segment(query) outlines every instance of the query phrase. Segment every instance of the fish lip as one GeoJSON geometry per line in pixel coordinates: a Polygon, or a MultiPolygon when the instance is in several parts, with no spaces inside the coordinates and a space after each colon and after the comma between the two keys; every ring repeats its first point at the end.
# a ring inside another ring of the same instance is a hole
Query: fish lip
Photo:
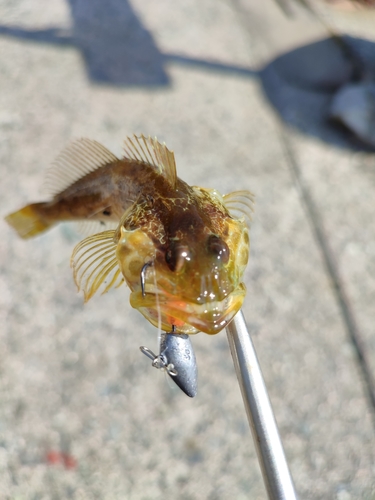
{"type": "Polygon", "coordinates": [[[147,291],[146,296],[142,297],[140,292],[133,292],[130,297],[130,301],[132,306],[140,311],[150,322],[156,325],[158,324],[155,318],[159,315],[163,324],[163,328],[168,328],[168,325],[175,324],[178,332],[185,333],[187,325],[197,330],[209,334],[215,334],[222,330],[233,318],[242,305],[246,291],[245,285],[241,282],[237,287],[222,300],[210,301],[200,304],[193,301],[188,301],[164,292],[159,289],[157,293],[147,291]],[[177,320],[173,323],[172,319],[177,320]]]}
{"type": "MultiPolygon", "coordinates": [[[[218,291],[208,287],[205,291],[194,297],[182,296],[178,299],[190,304],[195,304],[199,306],[206,304],[212,304],[221,303],[233,294],[235,294],[238,289],[240,289],[243,283],[239,283],[236,287],[228,283],[225,289],[222,288],[218,291]]],[[[168,299],[174,301],[178,295],[173,293],[174,287],[170,287],[169,291],[161,282],[155,284],[150,280],[145,283],[145,293],[152,295],[157,295],[168,299]]]]}

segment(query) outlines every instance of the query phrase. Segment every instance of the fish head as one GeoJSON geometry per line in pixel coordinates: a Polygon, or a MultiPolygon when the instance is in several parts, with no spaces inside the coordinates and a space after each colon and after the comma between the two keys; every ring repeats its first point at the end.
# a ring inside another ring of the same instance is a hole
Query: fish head
{"type": "Polygon", "coordinates": [[[197,210],[195,205],[187,210],[182,206],[180,211],[176,206],[167,226],[163,223],[163,232],[153,220],[153,232],[143,226],[131,231],[122,226],[117,253],[123,275],[132,291],[130,299],[131,305],[138,310],[153,324],[169,332],[173,324],[177,332],[191,334],[200,331],[210,334],[216,334],[227,325],[241,307],[246,293],[245,285],[241,281],[249,256],[249,233],[244,219],[234,219],[228,212],[215,198],[212,202],[210,193],[204,193],[203,201],[197,210]],[[140,276],[143,266],[147,263],[151,264],[146,270],[144,278],[144,290],[142,290],[140,276]],[[158,239],[152,238],[155,232],[164,236],[158,239]]]}

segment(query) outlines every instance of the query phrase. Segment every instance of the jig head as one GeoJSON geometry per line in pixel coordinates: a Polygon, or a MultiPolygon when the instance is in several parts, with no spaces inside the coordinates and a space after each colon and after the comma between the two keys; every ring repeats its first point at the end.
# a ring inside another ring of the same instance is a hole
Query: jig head
{"type": "Polygon", "coordinates": [[[197,368],[195,355],[189,335],[174,333],[174,327],[171,332],[163,332],[160,341],[159,354],[155,355],[150,349],[144,346],[140,347],[141,352],[152,360],[152,364],[155,368],[165,370],[170,377],[187,396],[191,397],[195,397],[197,393],[197,368]]]}

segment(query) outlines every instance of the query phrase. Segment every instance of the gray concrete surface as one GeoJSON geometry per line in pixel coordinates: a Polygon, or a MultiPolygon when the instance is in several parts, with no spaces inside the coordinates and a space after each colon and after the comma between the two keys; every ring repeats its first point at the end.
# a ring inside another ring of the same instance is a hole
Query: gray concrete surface
{"type": "MultiPolygon", "coordinates": [[[[339,144],[313,133],[313,129],[286,125],[256,72],[270,64],[279,54],[327,37],[324,27],[301,10],[294,20],[285,18],[274,3],[235,1],[145,1],[47,1],[0,2],[0,110],[1,214],[5,215],[26,203],[42,199],[43,173],[60,150],[73,138],[83,136],[98,140],[119,155],[124,136],[135,133],[155,135],[175,151],[179,175],[187,182],[226,191],[249,188],[257,195],[256,215],[252,228],[252,254],[246,277],[248,292],[244,310],[255,343],[300,499],[375,499],[375,453],[374,414],[363,375],[305,200],[295,176],[289,151],[318,214],[318,221],[334,257],[373,375],[375,371],[374,301],[375,295],[374,154],[345,143],[345,135],[339,144]]],[[[1,221],[0,304],[0,498],[9,499],[262,499],[266,496],[224,332],[212,338],[200,333],[193,340],[199,365],[199,394],[191,401],[152,368],[138,350],[140,344],[156,349],[156,332],[129,304],[125,287],[85,304],[76,292],[69,267],[70,254],[80,235],[66,225],[32,241],[22,241],[1,221]],[[45,459],[51,451],[70,454],[75,460],[72,468],[45,459]]],[[[340,13],[317,3],[328,21],[353,36],[375,39],[371,15],[340,13]]],[[[282,101],[284,108],[291,109],[294,94],[282,101]]],[[[306,93],[313,111],[317,102],[306,93]]]]}

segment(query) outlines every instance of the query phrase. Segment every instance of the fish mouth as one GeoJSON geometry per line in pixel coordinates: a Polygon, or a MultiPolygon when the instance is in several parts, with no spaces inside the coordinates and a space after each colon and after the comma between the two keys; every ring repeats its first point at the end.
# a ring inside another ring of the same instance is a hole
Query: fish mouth
{"type": "Polygon", "coordinates": [[[135,291],[131,293],[130,300],[131,306],[139,310],[154,326],[159,327],[166,331],[171,331],[173,325],[177,333],[193,334],[201,331],[208,334],[215,334],[221,331],[230,322],[241,307],[246,293],[246,288],[244,283],[240,283],[237,288],[221,300],[212,300],[202,303],[197,304],[196,302],[184,300],[160,290],[147,291],[144,297],[140,291],[135,291]]]}

